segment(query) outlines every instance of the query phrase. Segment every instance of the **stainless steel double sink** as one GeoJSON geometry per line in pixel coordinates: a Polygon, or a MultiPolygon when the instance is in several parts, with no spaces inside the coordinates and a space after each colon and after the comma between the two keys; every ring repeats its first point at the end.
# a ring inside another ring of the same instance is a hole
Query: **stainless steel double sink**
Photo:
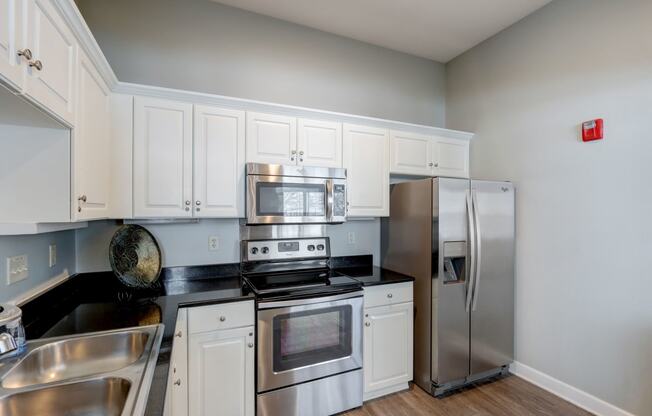
{"type": "Polygon", "coordinates": [[[0,416],[40,415],[59,416],[103,415],[112,416],[141,415],[144,411],[163,333],[163,324],[32,341],[28,342],[26,350],[16,357],[0,359],[0,416]]]}

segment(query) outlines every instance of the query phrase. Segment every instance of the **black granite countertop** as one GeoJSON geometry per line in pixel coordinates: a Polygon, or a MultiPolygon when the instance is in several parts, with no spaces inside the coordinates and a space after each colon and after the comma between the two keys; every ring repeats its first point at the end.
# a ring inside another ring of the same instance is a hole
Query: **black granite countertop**
{"type": "Polygon", "coordinates": [[[173,333],[175,326],[178,308],[183,307],[255,299],[243,287],[238,265],[219,265],[165,269],[155,288],[146,289],[132,289],[122,285],[112,273],[95,273],[75,275],[62,284],[22,306],[24,323],[28,339],[51,337],[163,323],[165,329],[145,415],[161,415],[163,411],[173,333]]]}
{"type": "Polygon", "coordinates": [[[372,265],[372,255],[361,255],[359,256],[338,257],[333,259],[332,266],[337,272],[352,278],[360,282],[365,286],[381,285],[405,282],[410,282],[415,281],[413,277],[372,265]]]}
{"type": "MultiPolygon", "coordinates": [[[[63,283],[22,306],[24,323],[28,340],[163,323],[165,328],[153,381],[150,390],[145,414],[149,416],[159,416],[163,414],[172,342],[178,309],[184,307],[255,299],[246,289],[239,275],[239,264],[164,268],[161,277],[154,288],[134,289],[125,286],[110,272],[77,274],[63,283]]],[[[360,281],[364,286],[388,284],[413,281],[412,277],[373,266],[371,255],[336,257],[332,258],[331,269],[360,281]]]]}

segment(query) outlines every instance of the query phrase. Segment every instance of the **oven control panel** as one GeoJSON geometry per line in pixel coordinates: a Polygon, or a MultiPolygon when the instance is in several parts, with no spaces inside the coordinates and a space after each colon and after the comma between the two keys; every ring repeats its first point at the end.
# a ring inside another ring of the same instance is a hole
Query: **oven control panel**
{"type": "Polygon", "coordinates": [[[274,240],[267,240],[247,241],[243,242],[243,257],[244,261],[279,260],[290,259],[317,258],[330,257],[329,239],[326,236],[321,238],[292,239],[274,240]]]}

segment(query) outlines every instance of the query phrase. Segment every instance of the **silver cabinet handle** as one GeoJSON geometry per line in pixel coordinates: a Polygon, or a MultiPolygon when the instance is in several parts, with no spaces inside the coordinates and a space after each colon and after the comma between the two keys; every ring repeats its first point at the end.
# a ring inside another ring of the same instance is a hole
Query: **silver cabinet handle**
{"type": "Polygon", "coordinates": [[[227,319],[226,318],[225,316],[220,316],[219,320],[221,321],[219,322],[223,322],[227,319]]]}
{"type": "Polygon", "coordinates": [[[190,208],[189,207],[185,207],[185,211],[190,211],[190,208]]]}
{"type": "Polygon", "coordinates": [[[254,346],[254,344],[252,343],[248,343],[248,347],[251,348],[255,347],[254,346]]]}
{"type": "Polygon", "coordinates": [[[87,202],[87,196],[85,195],[80,195],[82,196],[78,197],[78,201],[85,202],[83,203],[87,202]]]}
{"type": "Polygon", "coordinates": [[[25,48],[18,51],[17,50],[17,55],[20,56],[21,56],[28,60],[28,61],[32,59],[33,55],[32,56],[32,52],[29,48],[25,48]]]}
{"type": "Polygon", "coordinates": [[[438,167],[439,165],[440,164],[436,163],[435,162],[434,167],[438,167]]]}
{"type": "Polygon", "coordinates": [[[299,154],[301,156],[305,155],[304,154],[304,151],[300,151],[299,154]]]}
{"type": "Polygon", "coordinates": [[[292,150],[291,153],[292,155],[296,155],[297,153],[297,151],[296,150],[292,150]]]}
{"type": "Polygon", "coordinates": [[[201,205],[201,201],[197,200],[196,203],[197,206],[200,206],[201,205]]]}
{"type": "Polygon", "coordinates": [[[31,67],[33,67],[39,71],[40,71],[43,69],[43,65],[41,61],[40,60],[36,60],[34,61],[29,61],[28,65],[31,67]]]}
{"type": "Polygon", "coordinates": [[[434,163],[433,162],[429,162],[428,165],[429,167],[433,167],[434,165],[434,163]]]}
{"type": "Polygon", "coordinates": [[[365,321],[365,326],[368,327],[372,326],[371,325],[371,323],[367,321],[366,323],[365,321]]]}
{"type": "Polygon", "coordinates": [[[182,336],[182,331],[177,331],[179,332],[175,333],[175,337],[181,338],[182,336]]]}
{"type": "Polygon", "coordinates": [[[185,205],[190,206],[191,205],[191,201],[190,200],[186,200],[185,203],[185,205]]]}
{"type": "Polygon", "coordinates": [[[391,299],[393,296],[393,294],[392,293],[388,293],[387,295],[388,296],[386,297],[391,299]]]}
{"type": "Polygon", "coordinates": [[[174,381],[174,385],[179,386],[181,385],[181,379],[178,379],[174,381]]]}

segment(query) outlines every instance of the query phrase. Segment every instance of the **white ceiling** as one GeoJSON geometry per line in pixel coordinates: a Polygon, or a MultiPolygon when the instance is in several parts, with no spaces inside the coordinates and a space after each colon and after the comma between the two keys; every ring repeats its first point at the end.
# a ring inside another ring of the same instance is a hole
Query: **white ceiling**
{"type": "Polygon", "coordinates": [[[446,62],[502,30],[546,4],[552,0],[212,0],[220,3],[369,43],[442,62],[446,62]]]}

